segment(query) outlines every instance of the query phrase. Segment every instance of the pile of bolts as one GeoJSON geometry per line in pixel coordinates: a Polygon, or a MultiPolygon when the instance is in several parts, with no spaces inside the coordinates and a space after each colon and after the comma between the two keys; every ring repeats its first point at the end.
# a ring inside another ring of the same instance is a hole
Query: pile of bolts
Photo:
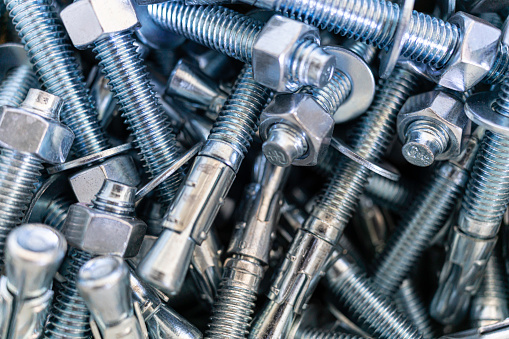
{"type": "Polygon", "coordinates": [[[0,0],[0,339],[66,338],[239,339],[458,338],[509,338],[509,135],[509,19],[509,0],[214,0],[0,0]]]}

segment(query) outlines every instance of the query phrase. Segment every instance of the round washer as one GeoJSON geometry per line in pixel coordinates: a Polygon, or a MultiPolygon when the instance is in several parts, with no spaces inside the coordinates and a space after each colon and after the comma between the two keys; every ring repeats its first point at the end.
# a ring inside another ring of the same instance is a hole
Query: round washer
{"type": "Polygon", "coordinates": [[[1,59],[0,68],[0,80],[2,80],[7,72],[11,69],[19,66],[26,65],[32,67],[32,66],[25,50],[22,44],[14,43],[6,43],[0,45],[0,61],[1,59]]]}
{"type": "Polygon", "coordinates": [[[352,88],[350,94],[337,110],[333,116],[336,123],[341,123],[355,118],[366,111],[372,103],[375,93],[376,85],[374,77],[372,72],[368,65],[355,53],[343,48],[335,46],[327,46],[322,49],[328,53],[334,56],[336,61],[336,69],[344,73],[350,79],[352,88]]]}
{"type": "Polygon", "coordinates": [[[468,118],[478,125],[496,133],[509,136],[509,117],[499,114],[492,109],[493,104],[497,98],[498,94],[495,92],[483,92],[470,96],[465,103],[465,112],[468,118]]]}

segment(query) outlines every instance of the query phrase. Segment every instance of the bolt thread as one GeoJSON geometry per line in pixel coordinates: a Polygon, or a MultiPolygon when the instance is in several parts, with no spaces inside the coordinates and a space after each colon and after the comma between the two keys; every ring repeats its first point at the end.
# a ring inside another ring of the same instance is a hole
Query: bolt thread
{"type": "Polygon", "coordinates": [[[500,82],[504,77],[505,72],[509,69],[509,46],[504,44],[500,44],[497,53],[494,63],[489,72],[483,80],[484,83],[491,84],[500,82]]]}
{"type": "Polygon", "coordinates": [[[376,202],[384,206],[389,207],[398,211],[412,201],[414,197],[414,193],[412,187],[406,182],[402,180],[396,182],[376,174],[375,174],[369,178],[368,184],[366,187],[366,192],[370,197],[374,198],[376,202]]]}
{"type": "Polygon", "coordinates": [[[399,309],[418,330],[424,338],[431,339],[436,337],[432,325],[426,305],[423,302],[415,287],[410,279],[406,279],[401,285],[396,297],[396,303],[399,309]]]}
{"type": "MultiPolygon", "coordinates": [[[[232,267],[226,268],[218,292],[213,308],[208,330],[205,337],[211,339],[241,339],[246,338],[249,332],[248,330],[252,319],[251,315],[254,311],[255,303],[257,295],[258,284],[253,285],[247,284],[239,279],[238,275],[244,275],[249,273],[240,268],[235,267],[235,262],[232,267]]],[[[260,280],[255,278],[258,283],[260,280]]]]}
{"type": "Polygon", "coordinates": [[[267,103],[271,92],[253,80],[252,66],[245,66],[238,78],[231,93],[213,125],[208,140],[215,140],[222,141],[229,144],[242,154],[246,154],[250,146],[254,134],[258,126],[259,119],[259,115],[267,103]]]}
{"type": "Polygon", "coordinates": [[[313,86],[305,88],[304,92],[311,94],[318,104],[327,112],[332,116],[349,95],[352,88],[351,80],[343,73],[336,68],[329,83],[323,87],[319,88],[313,86]]]}
{"type": "Polygon", "coordinates": [[[65,220],[67,216],[68,208],[74,203],[70,199],[64,196],[58,196],[50,202],[43,217],[41,221],[45,224],[51,226],[59,231],[61,231],[65,220]]]}
{"type": "Polygon", "coordinates": [[[375,58],[377,53],[377,49],[373,46],[360,41],[348,40],[347,40],[343,46],[345,48],[355,53],[363,59],[368,65],[372,63],[375,58]]]}
{"type": "Polygon", "coordinates": [[[133,216],[135,212],[135,206],[134,201],[124,201],[108,199],[108,196],[102,196],[100,191],[91,201],[93,208],[97,210],[116,214],[120,216],[133,216]]]}
{"type": "Polygon", "coordinates": [[[383,251],[375,261],[373,282],[379,286],[380,293],[390,297],[398,290],[401,284],[415,266],[418,260],[429,245],[431,240],[441,228],[451,212],[462,190],[462,186],[437,174],[429,185],[425,186],[423,192],[417,196],[412,206],[408,211],[394,233],[389,240],[383,251]]]}
{"type": "Polygon", "coordinates": [[[498,92],[498,96],[494,103],[493,104],[493,110],[498,113],[507,117],[509,117],[509,77],[505,77],[502,83],[498,92]]]}
{"type": "MultiPolygon", "coordinates": [[[[394,137],[396,128],[396,116],[400,109],[417,85],[417,77],[407,69],[397,66],[390,79],[380,81],[379,89],[371,106],[356,127],[351,142],[352,149],[359,155],[369,161],[375,162],[379,161],[394,137]]],[[[371,173],[369,169],[351,160],[342,157],[335,167],[334,172],[317,202],[316,207],[333,215],[345,226],[349,220],[356,206],[371,173]]]]}
{"type": "MultiPolygon", "coordinates": [[[[175,136],[172,131],[170,125],[162,111],[152,86],[149,81],[149,76],[142,59],[136,50],[135,41],[130,31],[112,35],[95,43],[94,51],[111,89],[114,93],[122,110],[122,115],[128,124],[145,165],[152,176],[156,176],[162,172],[176,160],[179,154],[175,136]]],[[[181,172],[177,171],[174,175],[159,185],[160,201],[165,204],[171,202],[181,181],[181,172]]]]}
{"type": "Polygon", "coordinates": [[[378,292],[377,288],[358,267],[353,266],[334,280],[328,277],[327,282],[333,294],[335,300],[346,309],[348,316],[358,325],[364,330],[378,338],[402,338],[409,339],[422,337],[406,318],[401,315],[393,305],[378,292]]]}
{"type": "Polygon", "coordinates": [[[93,102],[86,86],[83,75],[78,64],[64,28],[60,21],[59,16],[52,4],[52,0],[28,0],[24,1],[12,0],[4,0],[11,17],[24,45],[39,80],[49,93],[59,96],[63,99],[64,105],[61,115],[61,119],[75,134],[73,150],[77,157],[89,155],[107,149],[108,145],[106,137],[99,124],[93,102]]]}
{"type": "MultiPolygon", "coordinates": [[[[400,10],[399,5],[389,1],[379,0],[364,0],[353,2],[346,0],[275,0],[270,8],[289,16],[341,35],[374,45],[382,49],[388,48],[393,42],[393,38],[398,22],[400,10]]],[[[428,15],[413,11],[409,27],[407,31],[407,37],[403,45],[401,54],[405,57],[437,67],[442,67],[451,57],[459,40],[460,36],[458,27],[428,15]]]]}
{"type": "Polygon", "coordinates": [[[308,328],[303,330],[298,330],[296,334],[295,339],[362,339],[362,337],[355,335],[337,332],[326,331],[319,329],[308,328]]]}
{"type": "Polygon", "coordinates": [[[68,268],[65,275],[66,281],[62,283],[54,301],[45,327],[44,338],[83,338],[89,339],[91,335],[89,320],[90,314],[83,299],[79,294],[77,289],[76,282],[79,270],[84,263],[91,259],[92,256],[88,253],[71,247],[66,260],[68,264],[68,268]]]}
{"type": "Polygon", "coordinates": [[[187,6],[181,3],[173,2],[167,2],[165,3],[148,6],[149,13],[154,21],[161,26],[187,38],[226,55],[246,63],[250,63],[252,59],[252,48],[261,29],[262,23],[247,16],[226,8],[219,6],[187,6]]]}
{"type": "Polygon", "coordinates": [[[15,107],[20,106],[27,94],[29,89],[37,86],[37,80],[32,71],[31,67],[24,65],[13,68],[10,70],[0,84],[0,106],[8,106],[15,107]]]}
{"type": "Polygon", "coordinates": [[[20,225],[25,212],[30,204],[40,173],[43,168],[41,160],[33,156],[4,148],[0,148],[0,258],[2,258],[1,266],[3,266],[4,247],[7,235],[14,227],[20,225]]]}
{"type": "Polygon", "coordinates": [[[487,130],[482,140],[467,187],[460,213],[464,213],[471,218],[477,221],[486,223],[485,228],[489,227],[498,229],[501,220],[505,211],[509,196],[509,138],[505,136],[487,130]]]}

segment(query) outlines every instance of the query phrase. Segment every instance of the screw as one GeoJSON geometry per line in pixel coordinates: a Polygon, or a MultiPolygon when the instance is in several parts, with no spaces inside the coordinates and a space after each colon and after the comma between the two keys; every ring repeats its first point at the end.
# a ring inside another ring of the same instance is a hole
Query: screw
{"type": "Polygon", "coordinates": [[[7,239],[5,258],[6,276],[0,277],[0,304],[3,310],[0,325],[0,333],[3,338],[31,338],[40,337],[43,329],[43,324],[53,297],[53,293],[51,289],[53,278],[65,255],[67,245],[64,236],[47,226],[40,224],[26,224],[17,228],[10,233],[7,239]]]}
{"type": "Polygon", "coordinates": [[[2,136],[0,154],[0,189],[4,203],[0,205],[0,257],[3,257],[5,239],[12,228],[20,224],[23,216],[32,198],[35,186],[38,182],[43,162],[58,163],[64,161],[73,139],[72,132],[60,123],[58,119],[62,103],[59,97],[32,88],[19,108],[4,106],[0,112],[0,132],[2,136]],[[28,139],[32,130],[38,124],[49,124],[55,127],[53,131],[46,130],[42,139],[34,140],[28,139]],[[34,142],[37,146],[41,142],[48,144],[47,152],[33,147],[34,142]],[[15,126],[10,125],[14,118],[15,126]],[[19,140],[21,134],[23,140],[19,140]]]}
{"type": "MultiPolygon", "coordinates": [[[[255,43],[261,35],[263,23],[250,17],[220,6],[187,6],[181,3],[173,2],[169,2],[149,6],[149,13],[153,20],[162,27],[231,57],[249,64],[253,62],[253,52],[255,43]]],[[[331,77],[333,64],[332,57],[323,51],[314,40],[306,39],[295,44],[288,65],[284,65],[289,69],[291,79],[284,80],[297,82],[298,87],[306,85],[324,86],[331,77]]],[[[263,85],[268,86],[268,84],[262,82],[263,85]]]]}
{"type": "Polygon", "coordinates": [[[398,312],[395,306],[390,303],[383,295],[379,293],[377,288],[359,267],[354,264],[353,259],[343,255],[335,262],[326,274],[326,282],[332,293],[335,301],[346,308],[348,314],[361,328],[377,338],[423,338],[409,321],[398,312]]]}
{"type": "Polygon", "coordinates": [[[97,257],[85,263],[79,271],[77,283],[77,287],[92,315],[94,322],[100,332],[98,337],[107,338],[113,338],[128,337],[134,339],[141,339],[147,337],[146,331],[147,331],[144,320],[139,318],[141,312],[135,313],[135,307],[132,300],[132,291],[130,287],[129,276],[129,271],[126,265],[121,258],[115,257],[97,257]]]}
{"type": "Polygon", "coordinates": [[[479,142],[477,137],[473,136],[469,141],[465,149],[460,157],[443,163],[435,172],[431,182],[424,186],[423,191],[416,198],[391,237],[383,251],[376,259],[374,265],[374,281],[379,287],[381,293],[389,297],[395,294],[404,280],[410,273],[423,253],[429,246],[432,239],[444,224],[452,211],[466,183],[469,171],[473,163],[479,142]]]}
{"type": "Polygon", "coordinates": [[[271,165],[265,158],[258,156],[253,175],[254,181],[248,186],[242,203],[245,207],[243,216],[237,223],[228,251],[229,255],[224,264],[223,276],[213,309],[209,329],[206,334],[206,338],[235,338],[239,339],[246,338],[254,309],[256,297],[266,267],[268,263],[271,246],[271,239],[279,218],[279,212],[282,201],[282,189],[289,170],[271,165]]]}
{"type": "Polygon", "coordinates": [[[23,102],[30,88],[33,88],[37,86],[37,80],[30,67],[25,65],[22,65],[9,70],[5,77],[0,84],[0,106],[6,106],[17,107],[23,102]]]}
{"type": "Polygon", "coordinates": [[[509,78],[507,76],[498,92],[481,93],[469,96],[464,109],[470,119],[487,130],[482,140],[468,184],[459,215],[458,227],[454,228],[447,253],[447,258],[440,276],[439,287],[433,299],[431,310],[432,316],[438,321],[444,323],[453,323],[461,320],[466,314],[470,298],[478,289],[488,260],[496,243],[498,230],[509,200],[509,170],[506,165],[506,156],[509,151],[509,140],[508,131],[504,128],[509,114],[509,78]]]}
{"type": "Polygon", "coordinates": [[[179,191],[174,203],[167,212],[162,225],[167,228],[162,232],[154,246],[138,266],[138,272],[141,277],[170,294],[175,294],[180,290],[186,274],[194,247],[205,239],[208,231],[221,206],[241,163],[251,144],[258,122],[259,115],[269,99],[269,91],[254,81],[251,67],[246,66],[240,74],[232,91],[212,128],[205,145],[195,160],[182,187],[179,191]],[[166,261],[168,257],[176,258],[170,262],[166,261]]]}
{"type": "Polygon", "coordinates": [[[364,339],[362,337],[355,335],[337,332],[324,331],[319,329],[308,328],[304,330],[298,330],[294,338],[295,339],[364,339]]]}
{"type": "Polygon", "coordinates": [[[73,145],[73,152],[79,157],[88,155],[102,151],[108,148],[108,142],[98,123],[94,105],[86,87],[83,76],[64,28],[60,22],[59,16],[53,5],[51,0],[29,0],[25,1],[9,0],[3,0],[11,16],[13,23],[21,38],[37,76],[46,90],[50,93],[61,97],[64,101],[64,108],[62,112],[62,120],[75,133],[75,141],[73,145]]]}
{"type": "MultiPolygon", "coordinates": [[[[339,240],[356,206],[370,175],[370,171],[362,165],[342,157],[335,167],[334,173],[320,197],[313,207],[313,211],[293,240],[291,247],[273,283],[269,296],[270,300],[255,323],[249,338],[266,338],[284,336],[293,320],[294,313],[299,313],[316,286],[317,278],[325,268],[328,257],[339,240]]],[[[380,81],[378,91],[370,108],[357,126],[350,145],[360,156],[371,161],[378,161],[387,148],[395,133],[396,114],[417,85],[417,77],[403,65],[397,66],[390,79],[380,81]]]]}

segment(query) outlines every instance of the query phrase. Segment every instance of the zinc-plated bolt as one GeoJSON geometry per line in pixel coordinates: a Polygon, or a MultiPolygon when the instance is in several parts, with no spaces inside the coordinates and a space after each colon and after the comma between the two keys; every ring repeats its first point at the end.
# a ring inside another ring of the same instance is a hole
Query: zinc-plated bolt
{"type": "Polygon", "coordinates": [[[0,106],[6,106],[17,107],[23,102],[30,88],[35,88],[37,85],[37,80],[30,66],[22,65],[9,70],[5,77],[0,84],[0,106]]]}
{"type": "Polygon", "coordinates": [[[410,202],[412,202],[415,196],[415,189],[412,184],[402,179],[396,182],[388,179],[377,174],[371,176],[366,187],[366,193],[379,204],[394,211],[403,211],[410,202]]]}
{"type": "MultiPolygon", "coordinates": [[[[267,69],[257,69],[257,60],[253,57],[256,43],[263,34],[263,23],[250,17],[220,6],[187,6],[181,3],[173,2],[169,2],[149,6],[149,13],[155,22],[162,27],[175,32],[203,45],[246,63],[253,64],[255,71],[255,80],[266,86],[270,86],[273,90],[283,91],[281,87],[273,86],[269,83],[260,79],[261,73],[272,72],[267,69]]],[[[290,51],[281,51],[288,54],[288,64],[282,66],[287,70],[279,70],[288,73],[288,78],[279,80],[286,82],[289,89],[296,89],[293,84],[299,87],[307,85],[311,85],[320,87],[324,86],[331,77],[334,65],[334,59],[322,50],[317,44],[318,38],[308,33],[308,37],[295,42],[290,51]]],[[[275,17],[274,20],[281,20],[275,17]]],[[[296,32],[286,32],[292,34],[296,32]]]]}
{"type": "Polygon", "coordinates": [[[246,153],[250,146],[258,124],[258,119],[269,98],[269,91],[254,81],[251,66],[246,66],[240,74],[234,87],[213,127],[206,143],[196,158],[188,174],[185,182],[181,187],[173,204],[164,217],[163,226],[166,227],[153,247],[138,266],[138,272],[141,277],[170,294],[175,294],[180,290],[188,268],[195,245],[200,243],[207,237],[207,233],[222,204],[246,153]],[[166,259],[175,258],[171,262],[166,259]]]}
{"type": "MultiPolygon", "coordinates": [[[[507,125],[509,114],[509,71],[498,92],[490,92],[471,95],[467,100],[465,108],[468,117],[475,123],[487,130],[482,140],[468,184],[459,215],[458,226],[454,228],[450,241],[446,260],[440,276],[439,287],[433,299],[431,307],[433,317],[438,321],[444,323],[453,323],[461,320],[466,313],[471,296],[478,290],[486,265],[496,243],[498,230],[509,200],[509,171],[507,155],[509,151],[509,132],[507,125]]],[[[508,21],[503,29],[506,35],[508,28],[508,21]]]]}
{"type": "Polygon", "coordinates": [[[20,224],[23,216],[32,198],[35,186],[38,182],[43,163],[60,163],[65,161],[73,140],[72,132],[59,122],[59,115],[62,104],[61,99],[48,93],[38,90],[30,89],[26,98],[18,109],[4,105],[0,111],[0,171],[0,189],[3,202],[0,206],[0,257],[3,257],[3,252],[5,240],[11,229],[20,224]],[[38,128],[39,133],[33,133],[38,128]]]}
{"type": "MultiPolygon", "coordinates": [[[[294,315],[300,313],[317,284],[319,276],[323,274],[329,257],[342,235],[344,229],[356,207],[360,197],[371,173],[366,167],[342,157],[337,164],[333,175],[303,226],[297,233],[283,263],[279,268],[269,294],[269,301],[254,324],[250,338],[271,338],[284,337],[292,322],[294,315]]],[[[371,106],[357,126],[351,143],[352,149],[368,161],[378,161],[387,148],[394,135],[396,118],[398,111],[417,85],[418,77],[403,65],[396,67],[392,78],[379,82],[379,89],[371,106]]]]}
{"type": "Polygon", "coordinates": [[[472,301],[470,312],[470,325],[475,328],[491,325],[509,317],[509,308],[507,304],[508,293],[507,286],[508,281],[503,258],[500,248],[495,248],[494,252],[488,261],[482,282],[478,291],[472,301]]]}
{"type": "Polygon", "coordinates": [[[108,141],[98,122],[93,102],[86,86],[81,70],[75,57],[64,28],[60,22],[59,16],[53,5],[51,0],[30,0],[26,1],[4,0],[7,9],[10,13],[13,23],[21,38],[39,80],[47,91],[62,98],[64,102],[64,108],[62,112],[62,121],[75,133],[75,141],[73,145],[73,152],[79,157],[88,155],[102,151],[108,148],[108,141]]]}
{"type": "Polygon", "coordinates": [[[396,304],[401,313],[405,315],[411,323],[415,326],[425,339],[431,339],[436,337],[434,332],[429,314],[427,305],[425,305],[420,296],[413,281],[410,279],[405,279],[396,294],[396,304]]]}
{"type": "Polygon", "coordinates": [[[92,328],[96,337],[107,339],[121,338],[132,339],[139,339],[148,338],[147,328],[138,305],[133,303],[129,279],[130,274],[127,266],[120,257],[97,257],[84,264],[79,271],[77,286],[79,291],[91,313],[93,319],[92,328]]]}
{"type": "Polygon", "coordinates": [[[338,332],[325,331],[318,329],[309,328],[302,330],[298,330],[293,339],[363,339],[363,337],[355,335],[338,332]]]}
{"type": "Polygon", "coordinates": [[[379,292],[377,288],[361,269],[354,262],[348,255],[343,255],[335,262],[326,274],[326,282],[330,289],[334,297],[334,301],[346,308],[346,314],[358,325],[364,330],[378,338],[403,338],[407,339],[414,338],[422,338],[422,336],[412,324],[401,314],[397,311],[396,307],[392,304],[379,292]]]}
{"type": "Polygon", "coordinates": [[[209,329],[206,334],[206,338],[223,339],[232,338],[239,339],[246,338],[259,287],[266,267],[268,263],[272,237],[279,218],[279,213],[282,202],[282,189],[289,170],[271,165],[264,156],[259,156],[255,165],[253,176],[254,182],[247,187],[242,203],[245,213],[237,223],[224,265],[223,276],[213,309],[209,329]]]}
{"type": "Polygon", "coordinates": [[[5,339],[14,338],[39,338],[43,330],[43,325],[53,297],[52,284],[53,278],[65,255],[67,245],[64,237],[58,232],[45,225],[39,224],[26,224],[17,228],[10,233],[7,240],[5,261],[6,267],[6,276],[0,277],[0,306],[2,310],[2,315],[0,323],[0,336],[5,339]]]}
{"type": "Polygon", "coordinates": [[[431,181],[424,187],[422,192],[418,195],[394,233],[389,240],[383,251],[376,259],[374,265],[374,281],[379,287],[381,293],[389,297],[396,293],[404,279],[408,276],[425,250],[429,247],[431,240],[445,223],[457,201],[467,181],[469,171],[473,164],[478,147],[479,139],[475,134],[469,141],[460,157],[443,163],[436,171],[431,181]]]}
{"type": "MultiPolygon", "coordinates": [[[[90,42],[94,46],[93,50],[106,77],[109,81],[108,85],[115,94],[123,116],[132,133],[136,147],[140,150],[140,154],[151,176],[157,176],[174,162],[178,156],[178,149],[175,137],[169,123],[164,115],[152,86],[149,81],[149,75],[135,44],[132,26],[125,29],[103,34],[95,39],[91,38],[90,42]]],[[[81,2],[77,1],[70,5],[61,12],[61,17],[76,47],[83,49],[89,46],[76,44],[76,36],[81,37],[82,31],[87,31],[87,27],[81,27],[89,23],[74,17],[90,13],[81,7],[81,2]]],[[[180,182],[180,170],[158,187],[161,202],[167,204],[173,199],[180,182]]],[[[137,21],[136,15],[130,3],[122,2],[121,12],[127,22],[132,19],[133,23],[137,21]]],[[[105,9],[99,7],[98,12],[105,9]]]]}

